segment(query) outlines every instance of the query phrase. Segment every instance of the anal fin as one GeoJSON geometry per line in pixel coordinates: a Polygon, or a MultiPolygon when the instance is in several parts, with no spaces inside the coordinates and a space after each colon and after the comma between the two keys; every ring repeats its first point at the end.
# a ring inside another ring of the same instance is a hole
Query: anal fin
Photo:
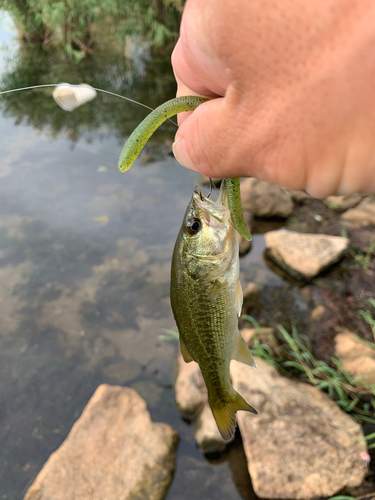
{"type": "Polygon", "coordinates": [[[180,347],[181,353],[185,362],[188,363],[194,360],[188,351],[180,335],[180,347]]]}
{"type": "Polygon", "coordinates": [[[238,330],[235,339],[235,343],[232,354],[231,358],[238,361],[255,368],[257,367],[253,357],[245,341],[242,337],[238,330]]]}

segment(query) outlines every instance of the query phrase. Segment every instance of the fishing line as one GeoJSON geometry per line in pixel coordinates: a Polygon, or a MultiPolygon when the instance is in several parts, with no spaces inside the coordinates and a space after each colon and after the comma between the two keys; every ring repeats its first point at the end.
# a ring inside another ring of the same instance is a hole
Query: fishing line
{"type": "MultiPolygon", "coordinates": [[[[148,106],[142,103],[125,96],[120,95],[116,93],[108,91],[103,89],[92,87],[95,91],[118,97],[132,103],[137,104],[153,112],[154,108],[148,106]]],[[[19,91],[30,90],[39,88],[52,87],[56,87],[61,84],[44,84],[13,89],[10,90],[0,91],[0,95],[11,93],[19,91]]],[[[169,119],[170,122],[177,126],[179,125],[171,119],[169,119]]]]}
{"type": "MultiPolygon", "coordinates": [[[[124,171],[128,170],[149,138],[156,129],[167,119],[177,126],[179,125],[170,119],[170,117],[182,111],[187,111],[192,110],[208,99],[197,96],[183,96],[172,99],[161,105],[156,110],[144,104],[130,98],[102,89],[91,87],[96,91],[117,97],[139,105],[147,109],[152,111],[133,132],[128,139],[125,144],[120,157],[118,166],[120,171],[124,171]]],[[[231,219],[234,226],[239,233],[247,240],[251,241],[251,235],[243,217],[240,193],[240,182],[239,178],[226,178],[227,185],[228,201],[231,214],[231,219]]],[[[51,87],[57,87],[62,84],[43,84],[2,91],[0,91],[0,95],[20,91],[51,87]]],[[[212,194],[212,181],[210,178],[210,192],[208,196],[212,194]]]]}

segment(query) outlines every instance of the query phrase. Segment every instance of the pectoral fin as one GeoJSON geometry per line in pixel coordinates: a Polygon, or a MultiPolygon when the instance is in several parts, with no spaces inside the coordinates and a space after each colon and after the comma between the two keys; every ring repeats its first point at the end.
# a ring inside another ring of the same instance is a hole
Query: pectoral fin
{"type": "Polygon", "coordinates": [[[252,355],[246,343],[238,331],[237,333],[235,343],[233,351],[231,358],[235,360],[256,368],[257,367],[252,355]]]}
{"type": "Polygon", "coordinates": [[[180,347],[181,353],[185,362],[188,363],[194,360],[188,351],[180,335],[180,347]]]}
{"type": "Polygon", "coordinates": [[[243,302],[243,296],[242,287],[240,281],[240,279],[238,279],[237,284],[236,303],[236,309],[238,317],[242,316],[241,315],[243,302]]]}
{"type": "Polygon", "coordinates": [[[217,299],[218,296],[223,287],[227,285],[229,283],[225,282],[222,282],[218,280],[215,280],[213,286],[211,290],[211,298],[213,299],[217,299]]]}

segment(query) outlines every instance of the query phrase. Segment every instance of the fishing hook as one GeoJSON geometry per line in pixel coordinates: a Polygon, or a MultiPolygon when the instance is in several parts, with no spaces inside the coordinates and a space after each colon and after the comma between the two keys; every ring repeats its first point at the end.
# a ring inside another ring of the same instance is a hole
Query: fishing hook
{"type": "Polygon", "coordinates": [[[212,178],[209,178],[210,184],[210,190],[207,196],[207,198],[211,198],[210,197],[212,193],[213,187],[213,183],[212,178]]]}

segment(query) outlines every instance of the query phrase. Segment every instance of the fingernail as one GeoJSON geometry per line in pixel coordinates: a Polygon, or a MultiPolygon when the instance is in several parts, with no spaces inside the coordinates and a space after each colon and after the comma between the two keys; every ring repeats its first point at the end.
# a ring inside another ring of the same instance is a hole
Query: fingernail
{"type": "Polygon", "coordinates": [[[172,146],[173,153],[177,161],[184,167],[195,172],[199,172],[198,171],[191,160],[186,147],[186,143],[185,138],[177,136],[172,146]]]}

